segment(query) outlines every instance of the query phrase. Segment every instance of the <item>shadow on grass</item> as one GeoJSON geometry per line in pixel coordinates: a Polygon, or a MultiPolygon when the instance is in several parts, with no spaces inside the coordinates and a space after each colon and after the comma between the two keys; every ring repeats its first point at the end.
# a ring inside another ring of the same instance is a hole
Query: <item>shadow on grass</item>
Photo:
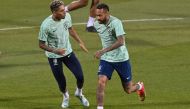
{"type": "MultiPolygon", "coordinates": [[[[62,109],[61,106],[61,101],[59,102],[53,102],[54,99],[59,99],[62,97],[59,95],[46,95],[42,96],[33,96],[17,97],[0,97],[0,109],[2,104],[7,109],[8,109],[9,106],[12,109],[13,106],[16,109],[62,109]]],[[[70,107],[66,109],[94,109],[92,108],[96,106],[88,107],[83,107],[80,102],[76,104],[72,104],[72,102],[70,103],[70,107]]]]}
{"type": "Polygon", "coordinates": [[[40,99],[53,98],[57,98],[61,96],[55,95],[49,95],[39,96],[35,95],[37,96],[26,96],[18,97],[14,96],[12,97],[0,97],[0,102],[9,102],[13,101],[26,100],[36,100],[40,99]]]}
{"type": "MultiPolygon", "coordinates": [[[[61,109],[60,102],[59,103],[51,102],[52,101],[48,99],[56,99],[60,97],[59,95],[46,95],[42,96],[34,96],[16,97],[0,97],[0,102],[1,106],[2,104],[7,107],[21,108],[21,107],[29,109],[61,109]]],[[[190,101],[177,101],[171,102],[167,101],[163,102],[146,102],[146,101],[142,103],[136,103],[132,104],[126,103],[127,104],[109,105],[105,105],[105,108],[108,109],[142,109],[149,108],[147,109],[152,109],[156,107],[161,107],[159,108],[166,107],[168,108],[172,106],[178,107],[176,106],[185,106],[189,107],[190,105],[190,101]]],[[[76,104],[72,104],[72,102],[70,106],[68,109],[96,109],[96,105],[95,103],[91,103],[90,107],[83,107],[80,103],[76,104]]]]}
{"type": "MultiPolygon", "coordinates": [[[[160,108],[164,107],[168,107],[169,108],[168,106],[175,106],[173,107],[180,106],[185,106],[189,107],[190,105],[190,101],[177,101],[173,102],[151,102],[153,103],[149,102],[150,103],[145,102],[143,103],[129,104],[125,103],[127,104],[115,105],[105,105],[104,107],[107,109],[143,109],[147,108],[149,109],[153,109],[157,106],[161,107],[160,108]]],[[[80,105],[74,105],[69,108],[70,109],[86,109],[81,107],[80,106],[80,105]]],[[[88,109],[98,109],[96,108],[97,106],[93,104],[92,104],[91,104],[89,108],[85,108],[88,109]]]]}
{"type": "Polygon", "coordinates": [[[148,102],[140,103],[132,104],[118,105],[106,105],[105,107],[109,109],[121,109],[132,108],[136,108],[137,109],[141,107],[141,108],[145,107],[143,108],[151,108],[152,109],[157,106],[162,107],[173,106],[177,107],[175,106],[188,106],[186,107],[190,106],[190,101],[177,101],[171,102],[167,101],[169,102],[150,102],[146,103],[148,102]]]}
{"type": "Polygon", "coordinates": [[[48,63],[46,62],[36,62],[32,63],[25,63],[11,64],[2,64],[1,63],[0,68],[6,68],[19,67],[24,67],[31,66],[35,66],[48,65],[48,63]]]}
{"type": "Polygon", "coordinates": [[[126,42],[128,46],[128,43],[131,47],[131,45],[142,46],[151,46],[156,47],[161,45],[153,43],[152,42],[139,39],[127,39],[126,42]]]}
{"type": "Polygon", "coordinates": [[[4,56],[24,56],[38,54],[42,54],[45,52],[42,50],[27,50],[25,51],[9,51],[2,53],[4,56]]]}

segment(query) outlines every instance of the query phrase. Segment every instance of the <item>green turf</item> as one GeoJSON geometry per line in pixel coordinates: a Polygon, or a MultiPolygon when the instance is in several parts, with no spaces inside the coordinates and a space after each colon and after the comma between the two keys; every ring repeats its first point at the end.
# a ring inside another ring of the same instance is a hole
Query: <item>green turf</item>
{"type": "MultiPolygon", "coordinates": [[[[126,41],[130,56],[133,73],[133,79],[136,83],[139,80],[143,80],[145,84],[147,92],[147,99],[143,103],[139,102],[136,94],[127,95],[122,89],[118,75],[114,72],[112,79],[106,88],[105,109],[185,109],[189,109],[190,105],[190,90],[189,86],[190,80],[190,30],[190,16],[189,12],[190,2],[189,0],[118,0],[101,0],[110,5],[111,13],[121,19],[140,19],[163,18],[171,18],[175,17],[184,18],[183,20],[139,22],[130,22],[124,23],[124,27],[127,33],[126,41]]],[[[38,26],[31,29],[27,29],[0,31],[0,50],[3,54],[0,54],[0,109],[61,109],[60,105],[62,98],[56,83],[51,72],[46,58],[42,50],[38,48],[38,36],[39,26],[43,19],[49,15],[48,5],[51,0],[46,1],[32,0],[1,0],[0,7],[0,29],[4,28],[28,26],[38,26]]],[[[102,47],[99,39],[96,34],[84,32],[85,25],[81,25],[79,26],[74,26],[86,44],[89,50],[89,54],[82,52],[76,43],[72,39],[73,48],[83,67],[85,79],[84,93],[88,98],[91,104],[90,109],[96,109],[96,92],[98,61],[93,58],[93,53],[102,47]]],[[[74,97],[75,85],[75,79],[69,70],[64,65],[64,69],[71,98],[70,105],[70,109],[83,109],[78,100],[74,97]]],[[[86,22],[88,15],[89,6],[71,13],[73,18],[73,22],[86,22]]],[[[70,1],[66,1],[68,4],[70,1]]]]}

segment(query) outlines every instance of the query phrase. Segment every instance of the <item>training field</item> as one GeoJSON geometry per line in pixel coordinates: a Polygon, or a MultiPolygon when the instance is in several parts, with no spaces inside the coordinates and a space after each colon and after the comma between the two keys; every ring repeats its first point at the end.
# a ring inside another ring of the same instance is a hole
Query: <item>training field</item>
{"type": "MultiPolygon", "coordinates": [[[[126,43],[129,51],[133,74],[134,83],[140,80],[144,81],[147,93],[147,97],[144,102],[140,102],[136,93],[128,95],[123,91],[118,75],[114,73],[111,81],[109,81],[106,88],[105,109],[190,109],[190,40],[190,0],[101,0],[109,5],[111,14],[123,20],[123,24],[126,32],[126,43]]],[[[39,49],[38,44],[38,33],[40,24],[50,13],[48,4],[52,0],[1,0],[0,7],[0,109],[61,109],[60,105],[62,100],[62,95],[61,95],[56,82],[52,74],[43,50],[39,49]]],[[[89,6],[72,12],[71,13],[73,20],[74,26],[89,50],[88,54],[83,52],[71,38],[72,46],[83,67],[85,79],[84,93],[90,101],[90,105],[89,109],[96,109],[96,91],[97,79],[98,61],[92,57],[96,50],[101,49],[101,44],[97,34],[85,32],[85,25],[80,23],[84,23],[88,20],[89,6]]],[[[83,109],[78,99],[74,97],[75,86],[75,78],[68,69],[64,66],[64,70],[67,80],[67,84],[70,95],[70,109],[83,109]]],[[[67,4],[73,0],[65,0],[65,4],[67,4]]]]}

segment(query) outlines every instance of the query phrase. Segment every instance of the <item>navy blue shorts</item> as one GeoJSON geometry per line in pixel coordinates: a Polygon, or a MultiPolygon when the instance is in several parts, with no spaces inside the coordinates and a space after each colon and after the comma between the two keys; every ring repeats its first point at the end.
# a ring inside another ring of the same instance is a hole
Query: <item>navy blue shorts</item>
{"type": "Polygon", "coordinates": [[[121,81],[127,83],[125,82],[130,82],[132,78],[131,71],[130,61],[129,60],[122,62],[109,62],[102,60],[100,60],[98,75],[103,75],[108,76],[106,77],[110,80],[112,76],[113,71],[116,70],[118,74],[120,77],[121,81]]]}

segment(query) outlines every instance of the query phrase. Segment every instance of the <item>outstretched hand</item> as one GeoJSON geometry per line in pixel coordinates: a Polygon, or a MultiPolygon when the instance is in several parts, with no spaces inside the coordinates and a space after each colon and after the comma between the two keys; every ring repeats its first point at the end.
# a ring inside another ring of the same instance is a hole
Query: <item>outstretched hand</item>
{"type": "Polygon", "coordinates": [[[85,47],[84,43],[80,43],[79,45],[81,49],[87,53],[88,53],[88,49],[85,47]]]}
{"type": "Polygon", "coordinates": [[[101,57],[104,53],[104,51],[102,50],[98,50],[100,51],[96,51],[96,54],[95,52],[94,56],[96,59],[100,59],[101,57]]]}

